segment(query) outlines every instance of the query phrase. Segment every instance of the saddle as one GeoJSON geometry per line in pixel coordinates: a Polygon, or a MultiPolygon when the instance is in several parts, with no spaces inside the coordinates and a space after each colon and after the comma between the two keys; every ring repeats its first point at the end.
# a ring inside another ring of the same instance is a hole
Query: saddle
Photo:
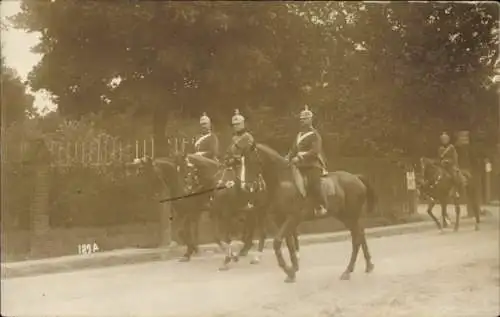
{"type": "MultiPolygon", "coordinates": [[[[294,182],[300,194],[304,197],[308,197],[306,189],[307,187],[307,181],[302,175],[299,170],[296,166],[292,165],[292,173],[294,182]]],[[[335,186],[331,179],[327,176],[329,176],[329,172],[324,169],[320,179],[321,184],[322,194],[326,196],[330,195],[334,195],[336,191],[335,186]]]]}

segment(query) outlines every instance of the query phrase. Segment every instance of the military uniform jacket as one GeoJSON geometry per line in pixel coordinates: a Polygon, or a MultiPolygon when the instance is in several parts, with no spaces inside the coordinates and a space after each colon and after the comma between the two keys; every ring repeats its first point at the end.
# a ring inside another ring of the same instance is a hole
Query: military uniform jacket
{"type": "Polygon", "coordinates": [[[230,147],[229,148],[229,154],[233,157],[239,158],[240,157],[245,153],[253,146],[255,141],[252,135],[252,134],[245,130],[245,131],[239,133],[235,133],[232,138],[232,143],[230,147]]]}
{"type": "Polygon", "coordinates": [[[195,154],[201,155],[207,158],[214,160],[217,158],[219,150],[219,142],[217,136],[211,132],[201,136],[195,141],[194,146],[195,154]]]}
{"type": "Polygon", "coordinates": [[[454,145],[450,144],[446,146],[440,146],[438,151],[439,159],[442,163],[445,161],[449,161],[449,164],[450,162],[452,166],[458,166],[458,155],[454,145]]]}
{"type": "Polygon", "coordinates": [[[324,168],[325,166],[322,156],[322,139],[318,131],[314,128],[304,132],[299,132],[294,142],[288,155],[288,158],[299,157],[299,161],[297,164],[298,167],[313,167],[324,168]]]}

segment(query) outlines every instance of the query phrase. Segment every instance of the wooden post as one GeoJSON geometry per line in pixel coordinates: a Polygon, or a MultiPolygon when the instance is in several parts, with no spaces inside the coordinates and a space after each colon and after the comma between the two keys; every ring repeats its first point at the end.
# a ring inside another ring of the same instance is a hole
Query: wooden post
{"type": "Polygon", "coordinates": [[[123,162],[123,152],[122,143],[120,139],[119,144],[119,161],[122,162],[123,162]]]}
{"type": "Polygon", "coordinates": [[[140,141],[136,140],[135,147],[135,159],[138,159],[139,157],[139,142],[140,141]]]}
{"type": "Polygon", "coordinates": [[[151,137],[151,145],[152,151],[151,155],[153,160],[155,157],[155,153],[154,144],[155,146],[154,141],[154,137],[151,137]]]}
{"type": "Polygon", "coordinates": [[[99,137],[97,141],[97,164],[98,166],[101,162],[101,138],[99,137]]]}
{"type": "Polygon", "coordinates": [[[108,139],[106,138],[104,138],[103,151],[103,162],[105,165],[107,164],[109,159],[108,150],[108,139]]]}
{"type": "Polygon", "coordinates": [[[86,155],[85,148],[85,141],[83,141],[82,144],[82,164],[85,164],[85,153],[86,155]]]}

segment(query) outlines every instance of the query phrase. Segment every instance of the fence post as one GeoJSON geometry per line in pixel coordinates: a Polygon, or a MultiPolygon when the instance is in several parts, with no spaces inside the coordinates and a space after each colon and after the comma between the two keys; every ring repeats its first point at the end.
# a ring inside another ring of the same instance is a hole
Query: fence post
{"type": "Polygon", "coordinates": [[[50,230],[50,226],[48,210],[49,202],[50,172],[50,153],[43,139],[32,140],[30,152],[31,156],[28,161],[31,166],[34,173],[34,196],[30,208],[31,221],[30,244],[30,254],[34,257],[46,256],[51,251],[44,248],[48,245],[47,236],[50,230]]]}

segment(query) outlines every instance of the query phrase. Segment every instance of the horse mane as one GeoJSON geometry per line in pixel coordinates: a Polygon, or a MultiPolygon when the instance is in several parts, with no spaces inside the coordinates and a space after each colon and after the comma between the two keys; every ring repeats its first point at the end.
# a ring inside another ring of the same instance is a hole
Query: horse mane
{"type": "Polygon", "coordinates": [[[283,168],[284,167],[288,167],[288,161],[275,150],[270,147],[266,145],[261,143],[257,143],[256,146],[257,148],[268,156],[272,162],[281,164],[283,168]]]}
{"type": "Polygon", "coordinates": [[[203,156],[199,155],[188,154],[187,156],[190,161],[195,162],[196,165],[200,165],[206,167],[219,168],[221,164],[218,162],[207,158],[203,156]]]}
{"type": "Polygon", "coordinates": [[[174,162],[172,159],[165,157],[158,157],[160,158],[156,158],[152,161],[154,161],[154,164],[161,165],[167,165],[172,168],[174,168],[176,164],[174,162]]]}

